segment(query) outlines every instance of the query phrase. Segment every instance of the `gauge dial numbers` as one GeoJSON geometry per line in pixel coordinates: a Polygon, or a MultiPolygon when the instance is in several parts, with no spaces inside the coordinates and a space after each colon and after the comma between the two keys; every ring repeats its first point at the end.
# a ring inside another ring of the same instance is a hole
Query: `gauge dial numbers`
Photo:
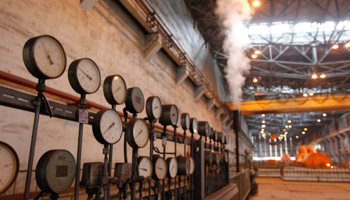
{"type": "Polygon", "coordinates": [[[177,157],[178,167],[178,173],[176,174],[181,175],[189,175],[190,173],[190,161],[188,157],[179,156],[177,157]]]}
{"type": "Polygon", "coordinates": [[[149,157],[144,157],[142,156],[138,158],[138,175],[141,176],[145,177],[146,178],[151,176],[152,174],[152,163],[149,157]]]}
{"type": "Polygon", "coordinates": [[[114,105],[118,105],[122,104],[126,101],[127,93],[127,89],[125,81],[120,75],[113,75],[106,77],[105,81],[104,79],[103,90],[105,98],[109,104],[114,105]]]}
{"type": "Polygon", "coordinates": [[[90,94],[94,93],[99,89],[101,81],[101,78],[100,71],[98,67],[94,61],[88,58],[84,58],[82,59],[76,60],[72,62],[68,70],[68,75],[69,81],[72,87],[77,93],[82,94],[90,94]]]}
{"type": "Polygon", "coordinates": [[[149,131],[148,126],[144,120],[140,119],[132,119],[127,123],[126,140],[127,140],[129,145],[134,148],[142,148],[146,146],[148,142],[149,136],[149,131]]]}
{"type": "Polygon", "coordinates": [[[168,170],[168,174],[166,175],[170,178],[175,178],[177,174],[178,170],[178,163],[175,157],[174,159],[173,157],[171,158],[167,158],[166,163],[167,161],[168,170]]]}
{"type": "Polygon", "coordinates": [[[0,194],[1,194],[5,193],[7,189],[9,189],[17,177],[19,169],[19,162],[17,154],[13,148],[7,144],[3,142],[0,141],[0,170],[1,168],[0,175],[0,194]]]}
{"type": "Polygon", "coordinates": [[[194,134],[195,133],[197,133],[198,129],[198,122],[196,118],[191,118],[190,121],[190,132],[194,134]]]}
{"type": "Polygon", "coordinates": [[[132,113],[140,113],[143,111],[144,107],[144,96],[140,88],[136,87],[132,87],[134,88],[129,88],[127,91],[127,97],[125,103],[127,110],[132,113]]]}
{"type": "Polygon", "coordinates": [[[151,96],[153,97],[149,97],[146,102],[146,112],[149,120],[154,120],[159,119],[160,116],[162,112],[162,108],[160,98],[156,96],[151,96]]]}
{"type": "Polygon", "coordinates": [[[162,105],[162,111],[161,115],[159,119],[159,123],[160,123],[164,126],[170,125],[175,126],[177,124],[179,115],[178,109],[176,105],[162,105]]]}
{"type": "Polygon", "coordinates": [[[65,150],[51,150],[42,155],[37,164],[35,175],[37,184],[42,191],[48,193],[56,193],[58,194],[66,191],[72,184],[74,180],[75,176],[75,171],[76,167],[75,162],[73,155],[69,152],[65,150]]]}
{"type": "Polygon", "coordinates": [[[101,143],[102,144],[112,144],[116,143],[120,140],[123,130],[123,126],[121,118],[118,113],[114,110],[110,109],[106,110],[102,110],[98,112],[95,116],[93,121],[92,124],[93,133],[97,141],[101,143]]]}
{"type": "Polygon", "coordinates": [[[50,79],[57,78],[62,75],[65,70],[66,66],[66,55],[64,50],[62,46],[58,40],[51,36],[47,35],[44,35],[36,37],[30,39],[25,43],[22,54],[24,63],[29,72],[35,77],[41,79],[50,79]]]}
{"type": "Polygon", "coordinates": [[[206,121],[199,121],[198,124],[198,134],[202,136],[207,137],[209,134],[209,130],[210,132],[209,127],[210,129],[208,122],[206,121]]]}
{"type": "Polygon", "coordinates": [[[165,160],[161,157],[158,155],[154,155],[152,160],[153,162],[153,171],[152,176],[154,180],[161,180],[165,179],[166,176],[168,172],[167,164],[165,160]]]}
{"type": "Polygon", "coordinates": [[[188,130],[190,127],[190,117],[188,113],[183,113],[181,116],[181,125],[184,130],[188,130]]]}
{"type": "Polygon", "coordinates": [[[190,170],[189,174],[192,175],[194,171],[195,167],[195,163],[193,158],[191,157],[189,157],[190,163],[190,170]]]}

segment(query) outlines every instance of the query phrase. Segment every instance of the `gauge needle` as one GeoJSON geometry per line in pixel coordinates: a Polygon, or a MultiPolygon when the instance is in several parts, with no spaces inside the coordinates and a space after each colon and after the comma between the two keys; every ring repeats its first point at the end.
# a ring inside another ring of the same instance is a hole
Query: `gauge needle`
{"type": "Polygon", "coordinates": [[[159,167],[157,167],[158,169],[163,170],[163,168],[159,167]]]}
{"type": "Polygon", "coordinates": [[[43,45],[47,54],[47,57],[50,61],[50,65],[54,64],[54,63],[51,58],[47,49],[44,43],[43,44],[43,45]]]}
{"type": "Polygon", "coordinates": [[[145,168],[139,168],[145,171],[147,171],[147,169],[145,168]]]}
{"type": "Polygon", "coordinates": [[[121,87],[119,87],[112,93],[115,93],[121,89],[121,87]]]}
{"type": "Polygon", "coordinates": [[[79,67],[79,70],[83,72],[87,78],[91,81],[92,79],[88,74],[81,69],[79,67]]]}
{"type": "Polygon", "coordinates": [[[105,133],[115,125],[115,122],[113,122],[108,128],[107,130],[102,133],[104,134],[105,133]]]}
{"type": "Polygon", "coordinates": [[[138,136],[137,134],[135,138],[139,136],[143,131],[142,129],[138,134],[138,136]]]}

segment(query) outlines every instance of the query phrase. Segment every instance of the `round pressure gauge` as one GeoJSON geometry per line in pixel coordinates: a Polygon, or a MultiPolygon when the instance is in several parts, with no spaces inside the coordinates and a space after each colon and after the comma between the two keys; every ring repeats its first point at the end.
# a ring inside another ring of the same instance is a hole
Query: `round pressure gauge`
{"type": "Polygon", "coordinates": [[[100,72],[98,67],[94,61],[88,58],[84,58],[82,59],[76,60],[71,63],[68,70],[68,78],[70,83],[72,87],[77,93],[82,94],[89,94],[94,93],[99,89],[101,81],[101,77],[100,72]]]}
{"type": "Polygon", "coordinates": [[[73,182],[75,177],[75,168],[76,170],[75,161],[73,155],[69,152],[65,150],[50,150],[41,156],[37,164],[35,175],[37,184],[42,191],[48,193],[55,193],[59,194],[69,189],[73,182]]]}
{"type": "Polygon", "coordinates": [[[101,143],[102,144],[113,144],[119,141],[121,137],[123,130],[123,126],[121,118],[118,113],[114,110],[110,109],[106,110],[102,110],[97,113],[94,118],[92,124],[93,133],[97,141],[101,143]]]}
{"type": "Polygon", "coordinates": [[[0,194],[2,194],[6,192],[11,186],[16,179],[18,174],[19,168],[19,160],[17,154],[13,148],[7,144],[3,142],[0,141],[0,161],[1,165],[0,180],[0,194]]]}
{"type": "Polygon", "coordinates": [[[189,157],[190,163],[190,172],[189,173],[190,175],[193,174],[195,167],[195,163],[193,158],[191,157],[189,157]]]}
{"type": "Polygon", "coordinates": [[[152,176],[154,180],[162,180],[166,177],[168,170],[166,161],[161,157],[158,155],[154,155],[152,160],[153,162],[153,171],[152,176]]]}
{"type": "Polygon", "coordinates": [[[146,177],[144,178],[151,176],[152,174],[152,163],[149,157],[146,157],[142,156],[138,158],[138,175],[141,176],[146,177]]]}
{"type": "Polygon", "coordinates": [[[190,127],[190,117],[188,113],[183,113],[181,116],[181,125],[184,130],[188,130],[190,127]]]}
{"type": "Polygon", "coordinates": [[[207,121],[199,121],[198,124],[198,134],[202,136],[207,137],[209,134],[209,125],[207,121]]]}
{"type": "Polygon", "coordinates": [[[62,46],[54,37],[47,35],[43,35],[41,36],[35,37],[28,40],[25,44],[23,50],[23,60],[26,67],[31,74],[37,78],[42,79],[50,79],[57,78],[62,75],[65,70],[66,66],[66,55],[62,46]]]}
{"type": "Polygon", "coordinates": [[[181,175],[189,175],[190,173],[190,161],[188,157],[179,156],[177,157],[178,167],[178,173],[176,174],[181,175]]]}
{"type": "Polygon", "coordinates": [[[125,104],[128,111],[132,113],[140,113],[143,111],[144,107],[144,97],[142,92],[140,88],[136,87],[132,87],[134,88],[129,88],[127,91],[127,98],[125,104]]]}
{"type": "Polygon", "coordinates": [[[220,143],[223,144],[225,139],[224,138],[224,134],[222,132],[218,132],[217,135],[218,139],[216,140],[220,143]]]}
{"type": "Polygon", "coordinates": [[[142,148],[146,146],[148,141],[149,135],[149,130],[147,125],[145,121],[141,119],[132,119],[127,123],[126,140],[127,140],[129,145],[134,148],[142,148]]]}
{"type": "Polygon", "coordinates": [[[167,158],[166,163],[167,161],[168,171],[167,177],[168,176],[170,178],[175,178],[177,174],[178,170],[178,164],[176,158],[172,158],[174,157],[170,158],[167,158]]]}
{"type": "Polygon", "coordinates": [[[212,152],[209,150],[205,150],[204,153],[205,164],[212,164],[212,160],[213,160],[212,156],[212,152]]]}
{"type": "Polygon", "coordinates": [[[112,105],[118,105],[123,104],[126,100],[127,93],[127,89],[126,84],[122,76],[118,75],[110,75],[104,80],[103,89],[104,95],[108,103],[112,105]]]}
{"type": "Polygon", "coordinates": [[[210,136],[210,139],[214,139],[212,140],[217,141],[217,132],[214,130],[213,130],[210,136]]]}
{"type": "Polygon", "coordinates": [[[193,133],[197,133],[198,129],[198,123],[196,118],[191,118],[190,121],[190,132],[193,133]]]}
{"type": "Polygon", "coordinates": [[[162,111],[161,115],[159,119],[159,123],[160,123],[164,126],[170,125],[175,126],[177,124],[178,120],[179,113],[176,105],[162,105],[162,111]]]}
{"type": "Polygon", "coordinates": [[[213,160],[213,164],[218,164],[216,165],[220,164],[220,153],[216,152],[215,152],[213,153],[212,154],[213,160]]]}
{"type": "Polygon", "coordinates": [[[162,108],[160,98],[156,96],[151,96],[153,97],[149,97],[146,102],[146,112],[149,119],[152,120],[159,119],[159,116],[160,118],[162,112],[162,108]]]}

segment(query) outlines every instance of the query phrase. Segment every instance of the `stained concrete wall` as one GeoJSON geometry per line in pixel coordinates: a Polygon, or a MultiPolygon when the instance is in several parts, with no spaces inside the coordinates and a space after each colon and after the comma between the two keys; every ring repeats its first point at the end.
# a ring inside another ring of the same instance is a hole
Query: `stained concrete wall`
{"type": "MultiPolygon", "coordinates": [[[[221,121],[215,118],[214,110],[207,111],[205,102],[201,100],[195,102],[194,97],[194,86],[187,81],[180,85],[175,85],[175,63],[162,51],[158,52],[149,62],[143,59],[146,32],[118,2],[110,0],[100,1],[89,13],[79,6],[79,0],[62,0],[58,1],[32,0],[21,1],[3,0],[0,9],[0,71],[8,73],[33,82],[38,82],[26,69],[22,60],[22,49],[24,44],[29,38],[45,34],[52,35],[62,43],[67,55],[67,70],[69,65],[73,60],[85,57],[93,59],[101,69],[102,81],[107,76],[113,74],[121,74],[126,81],[128,87],[140,87],[146,98],[153,95],[159,96],[164,104],[176,104],[181,112],[188,112],[191,117],[195,117],[199,120],[207,120],[217,131],[223,131],[221,121]]],[[[33,113],[0,106],[0,113],[4,116],[0,120],[0,140],[9,144],[17,151],[20,161],[20,170],[26,170],[28,158],[33,119],[33,113]]],[[[34,160],[34,168],[41,155],[50,149],[67,149],[76,157],[78,133],[78,123],[48,117],[40,116],[39,128],[34,160]]],[[[93,137],[91,126],[85,125],[84,132],[82,162],[103,161],[102,146],[93,137]]],[[[62,76],[57,79],[46,81],[48,87],[79,97],[70,86],[66,71],[62,76]]],[[[95,94],[87,95],[88,100],[101,105],[110,107],[104,98],[101,87],[95,94]]],[[[16,193],[22,193],[25,179],[24,173],[18,177],[16,193]]],[[[201,55],[197,57],[199,63],[205,63],[208,68],[213,63],[205,61],[209,55],[202,55],[199,48],[197,52],[201,55]]],[[[114,162],[123,162],[122,153],[114,153],[114,162]]],[[[121,142],[114,145],[114,152],[123,152],[123,146],[121,142]]],[[[148,155],[149,145],[140,151],[139,155],[148,155]]],[[[118,105],[116,110],[121,111],[125,105],[118,105]]],[[[168,147],[170,151],[174,148],[170,141],[168,147]]],[[[131,159],[131,148],[128,147],[129,159],[131,159]]],[[[0,84],[12,88],[2,80],[0,84]]],[[[181,154],[183,149],[179,144],[178,150],[181,154]]],[[[160,141],[156,141],[156,146],[161,147],[160,141]]],[[[138,116],[145,117],[145,111],[138,116]]],[[[32,190],[36,189],[32,185],[32,190]]],[[[183,38],[187,40],[191,38],[183,38]]]]}

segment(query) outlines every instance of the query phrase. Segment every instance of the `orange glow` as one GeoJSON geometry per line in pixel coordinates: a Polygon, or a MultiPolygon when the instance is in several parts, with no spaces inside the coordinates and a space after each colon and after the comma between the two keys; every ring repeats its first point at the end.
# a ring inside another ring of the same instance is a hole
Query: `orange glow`
{"type": "Polygon", "coordinates": [[[261,3],[257,0],[255,0],[252,5],[255,7],[258,7],[260,4],[261,3]]]}
{"type": "Polygon", "coordinates": [[[332,49],[338,49],[339,47],[339,45],[335,44],[332,46],[332,49]]]}
{"type": "Polygon", "coordinates": [[[314,74],[310,77],[313,79],[317,79],[318,76],[315,74],[314,74]]]}
{"type": "Polygon", "coordinates": [[[254,54],[251,56],[253,59],[257,58],[257,56],[258,55],[254,54]]]}
{"type": "Polygon", "coordinates": [[[325,74],[321,74],[320,77],[321,78],[325,78],[327,76],[325,74]]]}
{"type": "Polygon", "coordinates": [[[260,54],[261,53],[258,49],[257,51],[256,49],[255,54],[260,54]]]}

